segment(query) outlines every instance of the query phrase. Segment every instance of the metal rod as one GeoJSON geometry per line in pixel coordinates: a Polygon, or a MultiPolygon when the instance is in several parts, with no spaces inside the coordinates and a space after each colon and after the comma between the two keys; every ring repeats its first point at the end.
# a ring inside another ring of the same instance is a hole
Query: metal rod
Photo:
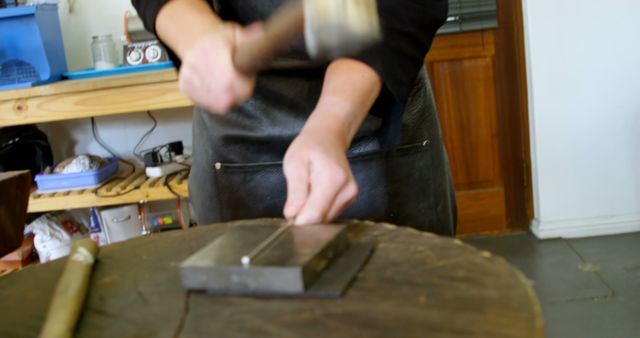
{"type": "Polygon", "coordinates": [[[251,263],[258,255],[266,250],[270,246],[285,232],[293,225],[290,221],[285,223],[277,230],[264,240],[249,253],[241,258],[241,262],[244,267],[250,267],[251,263]]]}

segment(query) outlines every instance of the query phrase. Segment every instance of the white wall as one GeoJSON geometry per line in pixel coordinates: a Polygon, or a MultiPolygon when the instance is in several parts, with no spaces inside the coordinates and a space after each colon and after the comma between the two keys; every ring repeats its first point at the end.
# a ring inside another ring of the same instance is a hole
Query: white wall
{"type": "MultiPolygon", "coordinates": [[[[89,119],[82,119],[44,124],[39,126],[48,136],[54,155],[54,160],[58,162],[73,155],[88,153],[103,156],[110,155],[94,140],[89,119]]],[[[153,123],[145,113],[134,113],[109,117],[96,117],[96,123],[99,134],[106,144],[116,151],[117,155],[130,160],[136,160],[132,153],[133,149],[146,131],[150,129],[153,123]]],[[[158,126],[142,145],[139,149],[146,149],[173,141],[181,140],[185,146],[185,151],[190,153],[192,144],[191,133],[191,123],[192,109],[180,109],[151,112],[158,121],[158,126]]]]}
{"type": "Polygon", "coordinates": [[[576,237],[640,231],[640,44],[638,40],[640,33],[637,16],[640,11],[640,2],[636,0],[612,0],[607,2],[588,0],[523,0],[524,7],[532,147],[535,209],[534,231],[540,238],[561,237],[576,237]]]}
{"type": "MultiPolygon", "coordinates": [[[[94,35],[112,34],[117,42],[123,33],[123,17],[126,10],[134,11],[129,0],[73,0],[70,12],[68,0],[61,0],[59,7],[66,56],[69,70],[83,69],[93,66],[90,48],[91,38],[94,35]]],[[[53,148],[55,161],[60,161],[75,154],[90,153],[103,156],[109,155],[93,140],[89,119],[77,120],[44,124],[40,126],[48,135],[53,148]]],[[[97,118],[98,128],[103,139],[122,156],[132,160],[133,147],[152,124],[144,112],[124,115],[97,118]]],[[[159,126],[142,147],[146,148],[176,140],[182,140],[189,152],[191,145],[191,109],[179,109],[152,113],[158,118],[159,126]]]]}

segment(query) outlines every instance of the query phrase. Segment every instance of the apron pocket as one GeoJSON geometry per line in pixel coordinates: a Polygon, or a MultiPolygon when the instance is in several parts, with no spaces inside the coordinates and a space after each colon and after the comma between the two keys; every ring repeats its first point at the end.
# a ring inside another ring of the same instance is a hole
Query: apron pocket
{"type": "MultiPolygon", "coordinates": [[[[422,229],[428,228],[431,223],[434,203],[431,174],[431,154],[429,141],[401,147],[391,151],[371,151],[350,155],[349,160],[352,171],[359,188],[359,194],[356,202],[343,213],[341,218],[365,219],[376,221],[385,221],[403,225],[407,225],[422,229]]],[[[282,211],[286,198],[286,182],[282,168],[282,162],[239,164],[215,163],[215,180],[218,190],[217,197],[222,221],[267,217],[282,217],[282,211]]]]}
{"type": "Polygon", "coordinates": [[[220,215],[222,221],[268,217],[282,217],[282,212],[286,196],[286,183],[282,168],[282,162],[269,162],[265,163],[233,164],[215,163],[215,179],[218,190],[217,197],[219,204],[220,215]]]}
{"type": "Polygon", "coordinates": [[[386,169],[387,177],[388,209],[384,221],[399,225],[404,225],[427,231],[435,231],[438,226],[439,220],[436,205],[433,177],[434,178],[431,145],[427,140],[421,143],[403,146],[387,154],[386,169]]]}

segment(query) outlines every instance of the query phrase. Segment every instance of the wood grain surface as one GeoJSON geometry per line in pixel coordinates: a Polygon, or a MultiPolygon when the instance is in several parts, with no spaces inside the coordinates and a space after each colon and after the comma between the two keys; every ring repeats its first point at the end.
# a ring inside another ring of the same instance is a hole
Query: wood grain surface
{"type": "Polygon", "coordinates": [[[192,106],[192,102],[181,93],[178,87],[176,70],[159,71],[77,80],[68,80],[32,88],[0,92],[0,127],[6,126],[74,119],[87,117],[129,113],[151,110],[186,107],[192,106]]]}
{"type": "Polygon", "coordinates": [[[521,1],[497,0],[498,27],[493,29],[436,36],[425,62],[430,74],[440,116],[445,145],[449,156],[453,178],[458,194],[458,234],[486,232],[501,232],[517,229],[528,229],[533,218],[533,204],[531,178],[526,74],[522,8],[521,1]]]}
{"type": "MultiPolygon", "coordinates": [[[[212,296],[200,293],[187,293],[181,288],[177,266],[181,261],[220,235],[234,223],[202,227],[141,238],[104,247],[95,268],[88,299],[78,326],[77,337],[402,337],[543,337],[543,328],[539,304],[527,280],[501,258],[477,250],[458,241],[391,225],[358,222],[350,224],[350,238],[355,241],[372,239],[379,243],[372,256],[342,299],[262,299],[212,296]]],[[[0,278],[0,337],[35,337],[42,325],[53,288],[64,266],[64,260],[58,260],[0,278]]],[[[280,222],[282,220],[253,220],[242,224],[280,222]]]]}
{"type": "MultiPolygon", "coordinates": [[[[82,190],[40,194],[36,190],[31,194],[28,207],[28,213],[43,212],[67,209],[71,206],[75,208],[82,208],[108,206],[173,199],[177,197],[164,185],[164,178],[149,178],[144,175],[144,171],[138,171],[122,178],[118,175],[100,187],[82,190]]],[[[166,182],[174,192],[184,197],[188,197],[188,172],[181,172],[176,174],[169,175],[166,182]]]]}
{"type": "Polygon", "coordinates": [[[431,78],[438,107],[444,142],[450,161],[451,171],[457,194],[458,212],[458,234],[463,234],[506,230],[508,222],[505,200],[504,175],[501,165],[504,154],[500,145],[495,73],[501,65],[495,63],[495,32],[491,30],[437,36],[426,61],[431,78]]]}

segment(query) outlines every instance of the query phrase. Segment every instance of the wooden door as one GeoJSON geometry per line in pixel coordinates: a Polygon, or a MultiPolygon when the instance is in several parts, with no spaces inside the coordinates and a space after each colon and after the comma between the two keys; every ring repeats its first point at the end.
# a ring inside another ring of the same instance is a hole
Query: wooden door
{"type": "Polygon", "coordinates": [[[529,170],[528,129],[526,115],[526,94],[520,5],[508,0],[498,0],[499,29],[437,36],[425,62],[430,75],[439,112],[444,141],[449,156],[452,174],[457,193],[458,211],[458,234],[506,231],[510,229],[528,227],[532,216],[529,170]]]}

